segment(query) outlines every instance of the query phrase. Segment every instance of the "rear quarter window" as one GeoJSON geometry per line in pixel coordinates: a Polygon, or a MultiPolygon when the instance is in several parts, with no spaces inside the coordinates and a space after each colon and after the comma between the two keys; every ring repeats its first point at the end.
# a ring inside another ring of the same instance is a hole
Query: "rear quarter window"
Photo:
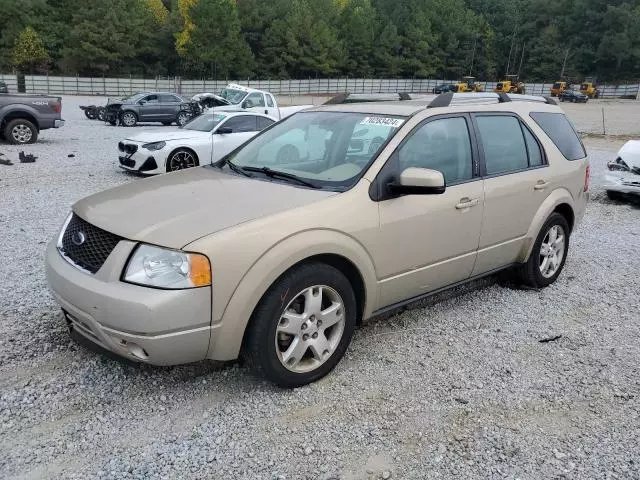
{"type": "Polygon", "coordinates": [[[540,127],[553,142],[567,160],[578,160],[586,157],[586,152],[582,143],[570,122],[563,113],[531,112],[530,116],[540,127]]]}

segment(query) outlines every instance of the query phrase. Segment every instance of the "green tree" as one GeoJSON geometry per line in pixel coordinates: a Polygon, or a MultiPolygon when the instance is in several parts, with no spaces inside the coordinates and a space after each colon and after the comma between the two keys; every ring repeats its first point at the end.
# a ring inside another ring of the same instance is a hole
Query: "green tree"
{"type": "Polygon", "coordinates": [[[49,55],[42,40],[30,25],[21,32],[15,42],[12,52],[11,59],[12,63],[19,71],[33,73],[37,72],[41,73],[47,70],[47,66],[49,59],[49,55]]]}
{"type": "Polygon", "coordinates": [[[372,55],[374,50],[374,44],[377,26],[376,12],[372,5],[370,0],[350,0],[342,11],[339,25],[340,37],[345,47],[346,58],[343,67],[344,71],[351,76],[367,77],[373,74],[374,68],[372,55]]]}

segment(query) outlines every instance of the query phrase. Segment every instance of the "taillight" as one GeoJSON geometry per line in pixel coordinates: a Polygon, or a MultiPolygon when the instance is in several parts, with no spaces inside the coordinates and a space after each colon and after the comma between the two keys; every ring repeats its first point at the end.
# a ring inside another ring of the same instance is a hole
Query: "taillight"
{"type": "Polygon", "coordinates": [[[61,100],[59,99],[52,104],[51,105],[51,106],[56,113],[61,113],[62,106],[61,104],[61,100]]]}
{"type": "Polygon", "coordinates": [[[589,190],[590,178],[590,166],[588,163],[586,169],[585,174],[584,187],[583,191],[586,192],[589,190]]]}

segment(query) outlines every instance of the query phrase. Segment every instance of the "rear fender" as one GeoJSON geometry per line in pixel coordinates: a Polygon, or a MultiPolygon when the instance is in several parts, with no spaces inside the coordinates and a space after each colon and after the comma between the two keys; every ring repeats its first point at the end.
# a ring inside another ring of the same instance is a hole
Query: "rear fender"
{"type": "Polygon", "coordinates": [[[0,108],[0,124],[4,121],[6,117],[13,114],[15,118],[19,118],[21,114],[24,118],[27,118],[35,120],[36,128],[39,128],[39,124],[38,119],[40,114],[37,109],[25,104],[10,104],[0,108]]]}
{"type": "Polygon", "coordinates": [[[558,188],[547,197],[539,208],[535,216],[527,233],[526,238],[521,251],[518,257],[517,261],[523,263],[528,260],[538,235],[544,223],[559,204],[568,204],[575,213],[576,209],[574,200],[570,192],[564,188],[558,188]]]}
{"type": "Polygon", "coordinates": [[[284,240],[265,253],[249,270],[242,279],[230,299],[219,323],[212,325],[212,339],[209,347],[208,358],[216,360],[231,360],[238,357],[247,325],[255,308],[264,294],[279,277],[293,266],[313,256],[331,254],[338,255],[350,261],[358,270],[363,280],[365,293],[363,318],[369,317],[377,301],[377,285],[374,264],[363,246],[351,237],[332,230],[313,230],[297,234],[284,240]]]}

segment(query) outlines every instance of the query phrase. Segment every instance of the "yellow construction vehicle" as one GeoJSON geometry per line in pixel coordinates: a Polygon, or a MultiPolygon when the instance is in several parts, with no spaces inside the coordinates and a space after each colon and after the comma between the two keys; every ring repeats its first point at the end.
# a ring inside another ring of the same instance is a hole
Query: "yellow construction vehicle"
{"type": "Polygon", "coordinates": [[[591,82],[583,82],[580,87],[580,92],[590,98],[599,98],[600,93],[595,84],[591,82]]]}
{"type": "Polygon", "coordinates": [[[475,77],[467,76],[469,77],[463,77],[461,81],[456,84],[456,92],[460,93],[473,92],[484,92],[484,87],[475,81],[475,77]]]}
{"type": "Polygon", "coordinates": [[[559,81],[554,83],[551,89],[551,97],[555,97],[559,95],[566,90],[570,88],[570,84],[567,82],[563,81],[559,81]]]}
{"type": "Polygon", "coordinates": [[[496,93],[508,93],[525,94],[525,86],[524,82],[520,82],[518,75],[506,75],[505,80],[499,81],[493,91],[496,93]]]}

